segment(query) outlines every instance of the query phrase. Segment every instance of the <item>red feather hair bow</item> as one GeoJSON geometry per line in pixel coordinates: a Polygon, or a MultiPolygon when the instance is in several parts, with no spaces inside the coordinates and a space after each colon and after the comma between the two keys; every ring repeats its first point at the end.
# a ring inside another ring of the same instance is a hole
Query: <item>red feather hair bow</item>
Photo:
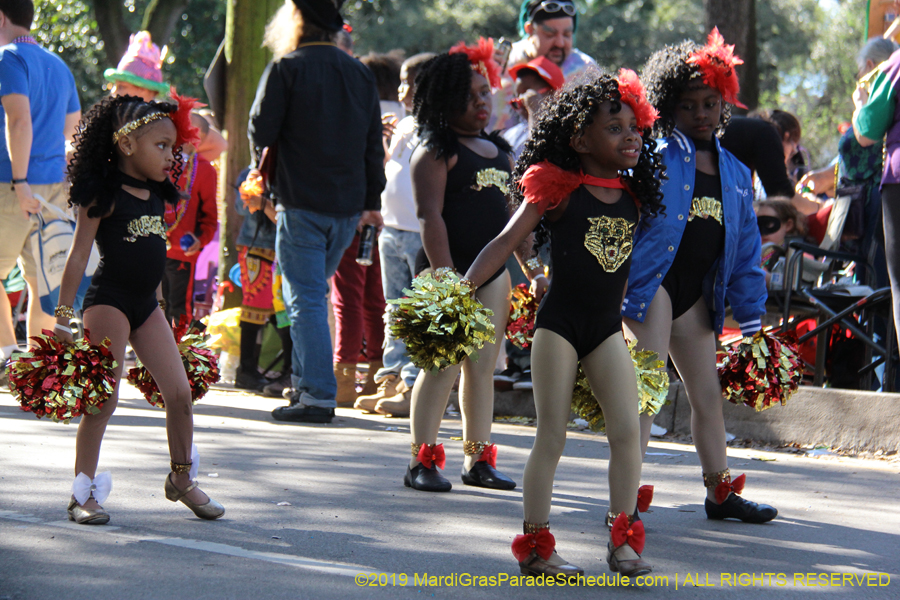
{"type": "Polygon", "coordinates": [[[720,504],[726,500],[730,493],[740,494],[743,490],[745,485],[746,474],[743,474],[731,481],[723,481],[718,484],[715,489],[715,495],[716,501],[720,504]]]}
{"type": "Polygon", "coordinates": [[[693,52],[686,62],[697,65],[701,72],[705,84],[721,93],[725,101],[741,108],[748,108],[736,98],[739,91],[739,81],[735,69],[737,65],[743,64],[743,60],[734,55],[734,45],[726,45],[716,26],[708,36],[707,45],[693,52]]]}
{"type": "Polygon", "coordinates": [[[636,73],[632,70],[623,68],[619,71],[618,80],[618,86],[621,97],[621,101],[631,107],[635,115],[638,128],[642,130],[652,127],[659,116],[657,109],[650,104],[646,97],[645,90],[636,73]]]}
{"type": "Polygon", "coordinates": [[[629,524],[629,518],[623,511],[614,521],[611,531],[611,538],[613,546],[617,548],[627,543],[633,550],[639,554],[643,551],[645,544],[645,532],[644,527],[641,521],[637,520],[629,524]]]}
{"type": "Polygon", "coordinates": [[[194,98],[178,95],[173,88],[171,92],[171,96],[178,106],[175,111],[168,113],[176,128],[176,147],[189,143],[196,147],[200,142],[199,128],[193,125],[191,121],[191,112],[195,107],[204,106],[194,98]]]}
{"type": "Polygon", "coordinates": [[[480,37],[476,46],[467,46],[464,42],[460,42],[449,50],[450,54],[462,53],[467,55],[471,65],[472,69],[484,76],[488,81],[492,89],[499,89],[501,81],[500,67],[494,59],[494,46],[492,38],[484,39],[486,38],[480,37]]]}
{"type": "Polygon", "coordinates": [[[650,485],[644,485],[639,487],[637,498],[637,508],[639,512],[646,512],[649,508],[652,502],[654,490],[654,486],[650,485]]]}
{"type": "Polygon", "coordinates": [[[530,555],[533,550],[540,558],[545,560],[549,559],[555,548],[555,539],[548,529],[544,528],[533,534],[520,534],[515,537],[512,543],[512,551],[515,557],[520,562],[524,562],[530,555]]]}
{"type": "Polygon", "coordinates": [[[442,444],[429,445],[423,443],[418,452],[416,459],[426,467],[430,469],[434,465],[442,469],[445,467],[445,452],[442,444]]]}

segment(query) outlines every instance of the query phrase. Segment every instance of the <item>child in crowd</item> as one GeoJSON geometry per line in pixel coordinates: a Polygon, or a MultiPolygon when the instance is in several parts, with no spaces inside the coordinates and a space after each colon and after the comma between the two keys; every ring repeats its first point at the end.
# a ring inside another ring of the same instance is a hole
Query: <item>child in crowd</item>
{"type": "MultiPolygon", "coordinates": [[[[171,329],[162,310],[161,282],[166,260],[165,205],[175,206],[181,195],[169,176],[180,159],[181,145],[197,142],[197,130],[189,123],[193,100],[178,99],[178,105],[146,101],[130,96],[104,98],[87,113],[76,135],[76,151],[70,167],[70,205],[77,207],[77,226],[60,288],[56,334],[61,340],[72,341],[69,321],[73,316],[72,304],[95,238],[102,257],[84,301],[83,322],[95,342],[109,337],[111,353],[117,362],[115,374],[118,383],[122,373],[126,343],[130,344],[159,387],[165,403],[167,433],[172,470],[165,482],[165,496],[172,501],[181,501],[202,519],[215,519],[224,515],[224,508],[201,491],[193,481],[198,462],[195,446],[192,451],[192,395],[185,369],[171,329]]],[[[68,508],[69,519],[78,523],[101,524],[109,521],[109,514],[99,505],[111,488],[109,473],[96,475],[102,437],[117,404],[118,384],[112,397],[104,403],[99,414],[84,414],[76,436],[75,482],[68,508]]]]}
{"type": "Polygon", "coordinates": [[[269,396],[280,397],[284,389],[290,387],[291,361],[293,347],[288,326],[280,326],[275,316],[274,299],[275,226],[276,214],[274,203],[267,194],[244,197],[239,188],[247,177],[250,169],[246,169],[238,176],[235,203],[236,212],[244,218],[235,243],[240,269],[242,301],[240,323],[241,334],[240,361],[235,377],[235,387],[252,391],[262,391],[269,396]],[[275,327],[282,345],[283,368],[281,378],[271,383],[259,373],[259,336],[267,322],[271,322],[275,327]]]}
{"type": "MultiPolygon", "coordinates": [[[[606,73],[594,75],[590,81],[559,93],[541,115],[516,167],[512,196],[519,209],[501,235],[485,247],[465,276],[478,286],[537,228],[538,244],[550,238],[553,270],[551,284],[537,314],[532,354],[532,368],[538,429],[524,474],[524,536],[518,536],[512,547],[524,574],[579,576],[583,571],[561,559],[555,551],[549,523],[554,474],[564,448],[577,367],[580,362],[604,413],[611,452],[609,468],[610,509],[605,522],[612,532],[607,557],[611,569],[631,577],[647,573],[652,569],[640,556],[644,543],[618,536],[623,532],[643,529],[635,507],[641,470],[641,454],[638,393],[632,361],[622,333],[621,300],[627,284],[634,235],[640,219],[651,217],[661,210],[658,173],[660,166],[653,140],[642,138],[656,117],[634,72],[623,70],[617,80],[606,73]]],[[[538,259],[526,261],[535,298],[543,297],[546,283],[538,259]]]]}
{"type": "MultiPolygon", "coordinates": [[[[412,154],[411,169],[414,198],[424,247],[417,257],[416,270],[468,269],[482,248],[504,229],[509,219],[506,197],[512,165],[509,145],[496,133],[487,136],[484,130],[491,116],[491,89],[499,85],[499,67],[493,60],[493,42],[482,39],[475,48],[460,44],[425,63],[417,76],[413,111],[422,143],[412,154]]],[[[454,381],[461,370],[460,400],[463,423],[463,447],[465,455],[462,477],[464,484],[512,490],[516,483],[495,469],[496,447],[489,442],[493,415],[493,372],[509,310],[509,273],[502,266],[486,277],[476,296],[493,313],[492,322],[497,332],[497,342],[483,346],[477,360],[468,359],[439,373],[420,371],[411,395],[411,419],[412,455],[404,480],[405,485],[421,491],[448,492],[452,486],[437,468],[445,466],[443,445],[435,442],[454,381]]]]}
{"type": "Polygon", "coordinates": [[[773,197],[764,201],[756,201],[753,205],[757,218],[757,222],[761,237],[762,248],[760,265],[764,269],[767,283],[771,283],[771,273],[780,258],[785,257],[787,249],[786,245],[789,238],[804,238],[806,234],[806,219],[791,202],[790,198],[773,197]]]}
{"type": "MultiPolygon", "coordinates": [[[[378,238],[378,243],[384,298],[390,300],[402,297],[404,288],[409,288],[415,273],[415,262],[422,245],[412,188],[410,172],[410,158],[417,141],[415,137],[416,121],[411,114],[398,121],[386,153],[385,172],[387,182],[381,197],[384,226],[378,238]]],[[[386,304],[383,365],[373,376],[378,387],[375,393],[358,397],[354,408],[397,417],[409,417],[412,388],[420,370],[409,360],[404,342],[391,334],[390,321],[395,305],[386,304]]],[[[401,64],[398,97],[406,112],[412,112],[416,77],[421,66],[436,55],[432,53],[421,53],[411,57],[401,64]]]]}
{"type": "MultiPolygon", "coordinates": [[[[743,488],[743,475],[733,482],[728,467],[722,393],[716,368],[717,333],[722,331],[727,300],[744,335],[752,335],[760,329],[767,296],[763,271],[759,266],[761,246],[757,220],[752,207],[752,186],[749,170],[719,144],[718,137],[730,117],[730,105],[737,104],[738,82],[734,67],[741,62],[715,29],[704,48],[686,40],[678,46],[668,46],[650,56],[642,75],[649,99],[660,112],[654,132],[665,137],[661,149],[667,177],[662,186],[666,212],[646,221],[637,238],[628,290],[624,305],[625,325],[639,348],[670,355],[684,383],[692,413],[692,433],[707,490],[705,508],[708,519],[735,518],[758,524],[774,519],[778,512],[773,507],[750,502],[737,495],[743,488]]],[[[653,417],[642,417],[642,442],[646,450],[653,417]]]]}

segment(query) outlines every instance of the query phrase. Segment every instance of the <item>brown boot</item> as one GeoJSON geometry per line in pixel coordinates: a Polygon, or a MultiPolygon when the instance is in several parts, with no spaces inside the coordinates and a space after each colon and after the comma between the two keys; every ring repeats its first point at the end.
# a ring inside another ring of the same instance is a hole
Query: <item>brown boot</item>
{"type": "Polygon", "coordinates": [[[368,396],[376,394],[378,390],[378,385],[375,379],[375,375],[383,366],[383,361],[371,361],[369,364],[369,368],[364,386],[360,394],[362,396],[368,396]]]}
{"type": "Polygon", "coordinates": [[[412,388],[408,387],[404,382],[400,381],[397,385],[398,394],[381,400],[376,404],[374,409],[376,413],[397,418],[402,418],[409,417],[411,408],[411,398],[412,388]]]}
{"type": "Polygon", "coordinates": [[[335,399],[338,407],[352,407],[357,398],[356,385],[356,363],[336,363],[334,366],[334,374],[337,381],[337,393],[335,399]]]}
{"type": "Polygon", "coordinates": [[[378,381],[378,389],[374,394],[368,395],[360,395],[357,399],[354,408],[369,413],[375,412],[375,405],[382,399],[394,396],[398,393],[396,388],[399,381],[399,376],[393,374],[389,374],[378,381]]]}

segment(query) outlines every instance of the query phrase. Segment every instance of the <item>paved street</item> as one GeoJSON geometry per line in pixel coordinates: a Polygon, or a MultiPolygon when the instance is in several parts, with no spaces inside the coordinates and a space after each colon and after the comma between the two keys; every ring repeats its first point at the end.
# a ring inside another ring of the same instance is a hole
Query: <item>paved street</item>
{"type": "MultiPolygon", "coordinates": [[[[65,520],[74,456],[75,425],[55,424],[20,411],[10,394],[0,394],[0,600],[105,599],[458,598],[726,598],[900,598],[900,468],[897,463],[834,457],[815,458],[749,449],[730,449],[732,472],[748,474],[747,498],[777,505],[781,516],[766,526],[707,521],[703,512],[699,465],[692,445],[652,441],[642,480],[657,487],[652,511],[643,517],[648,530],[645,556],[654,566],[653,588],[529,588],[474,579],[514,577],[519,572],[508,546],[521,527],[521,487],[510,493],[463,486],[458,477],[462,455],[459,420],[445,420],[440,439],[448,450],[447,473],[455,488],[448,494],[427,494],[403,488],[402,478],[409,453],[408,421],[340,410],[332,426],[274,423],[268,412],[284,402],[218,389],[195,408],[201,486],[228,509],[221,522],[201,522],[184,506],[166,501],[162,488],[168,469],[163,412],[150,406],[129,386],[106,435],[99,469],[113,471],[113,491],[105,506],[112,516],[109,526],[80,526],[65,520]],[[377,585],[358,586],[358,576],[377,585]]],[[[612,576],[604,560],[608,446],[604,436],[572,431],[558,472],[551,523],[561,555],[595,577],[612,576]]],[[[493,430],[501,468],[519,482],[534,432],[533,427],[498,423],[493,430]]]]}

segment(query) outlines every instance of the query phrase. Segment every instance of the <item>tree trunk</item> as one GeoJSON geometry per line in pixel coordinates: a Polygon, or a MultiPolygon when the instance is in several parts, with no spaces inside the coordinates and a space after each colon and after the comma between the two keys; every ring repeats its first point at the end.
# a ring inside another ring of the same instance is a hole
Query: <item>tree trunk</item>
{"type": "Polygon", "coordinates": [[[757,62],[757,48],[755,0],[704,0],[707,30],[717,26],[726,43],[735,45],[735,53],[744,60],[744,64],[737,68],[740,85],[739,99],[751,110],[757,108],[759,100],[759,74],[757,62]]]}
{"type": "Polygon", "coordinates": [[[92,4],[99,32],[104,44],[104,51],[106,55],[106,63],[112,66],[116,65],[127,49],[130,34],[124,18],[124,3],[120,0],[93,0],[92,4]]]}
{"type": "Polygon", "coordinates": [[[153,40],[161,47],[167,44],[177,23],[181,20],[189,0],[151,0],[144,13],[140,29],[149,31],[153,40]]]}
{"type": "MultiPolygon", "coordinates": [[[[250,162],[250,148],[247,136],[249,113],[261,75],[272,55],[261,46],[265,25],[283,3],[283,0],[227,0],[225,55],[227,63],[224,127],[229,142],[229,146],[220,177],[223,207],[220,213],[220,241],[219,282],[225,282],[230,268],[238,260],[234,245],[242,220],[234,209],[235,195],[234,185],[238,175],[250,162]]],[[[225,300],[226,307],[240,305],[240,293],[227,293],[225,300]]]]}

